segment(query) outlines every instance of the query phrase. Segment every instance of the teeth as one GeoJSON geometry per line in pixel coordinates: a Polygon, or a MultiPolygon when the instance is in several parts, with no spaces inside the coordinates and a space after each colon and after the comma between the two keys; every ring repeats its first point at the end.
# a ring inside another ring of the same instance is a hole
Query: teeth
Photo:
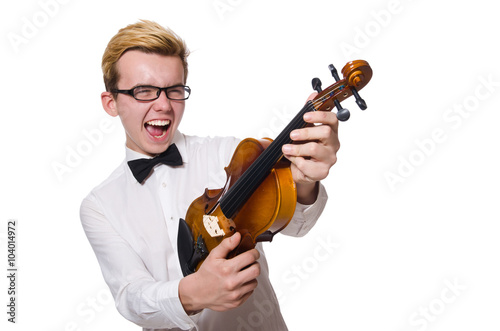
{"type": "Polygon", "coordinates": [[[170,124],[170,120],[152,120],[147,122],[148,125],[159,126],[165,126],[170,124]]]}

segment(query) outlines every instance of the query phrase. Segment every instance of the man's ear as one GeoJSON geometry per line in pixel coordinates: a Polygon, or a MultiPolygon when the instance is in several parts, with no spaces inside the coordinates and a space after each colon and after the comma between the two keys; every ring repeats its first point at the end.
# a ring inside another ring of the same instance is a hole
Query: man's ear
{"type": "Polygon", "coordinates": [[[111,116],[115,117],[119,114],[118,113],[116,106],[116,102],[111,92],[103,92],[101,95],[101,99],[102,105],[105,111],[111,116]]]}

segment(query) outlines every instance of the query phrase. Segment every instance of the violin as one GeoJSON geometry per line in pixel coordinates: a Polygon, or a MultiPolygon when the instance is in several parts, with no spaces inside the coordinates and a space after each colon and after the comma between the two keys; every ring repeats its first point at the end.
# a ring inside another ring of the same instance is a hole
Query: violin
{"type": "Polygon", "coordinates": [[[178,238],[178,249],[182,272],[186,276],[198,270],[210,251],[222,242],[224,238],[232,236],[236,231],[241,234],[240,244],[229,254],[228,259],[253,248],[258,242],[272,241],[273,236],[285,228],[293,217],[297,200],[296,186],[293,180],[289,161],[282,155],[282,146],[291,142],[290,131],[307,126],[302,115],[312,111],[330,111],[336,108],[336,116],[341,121],[349,120],[350,112],[339,103],[353,95],[359,107],[363,110],[367,108],[366,103],[358,93],[372,78],[372,69],[366,61],[358,60],[347,63],[342,69],[343,79],[339,78],[337,71],[333,65],[328,66],[336,82],[324,90],[321,89],[321,82],[317,77],[312,80],[313,89],[319,93],[313,99],[308,101],[301,110],[274,140],[268,138],[262,139],[247,138],[240,142],[235,151],[229,164],[225,169],[227,180],[225,186],[219,189],[205,189],[204,194],[192,202],[186,213],[185,219],[180,219],[178,238]]]}

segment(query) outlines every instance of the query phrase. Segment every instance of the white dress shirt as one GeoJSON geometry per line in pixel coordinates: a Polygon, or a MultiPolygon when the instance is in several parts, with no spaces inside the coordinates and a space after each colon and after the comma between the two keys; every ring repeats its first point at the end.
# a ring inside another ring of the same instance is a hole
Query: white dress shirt
{"type": "MultiPolygon", "coordinates": [[[[177,145],[184,164],[178,167],[156,166],[148,179],[142,185],[135,180],[126,162],[146,156],[126,148],[126,160],[101,184],[94,189],[82,202],[80,213],[83,227],[99,262],[104,278],[112,293],[118,311],[126,318],[147,330],[232,330],[287,330],[286,325],[281,315],[277,299],[270,283],[267,263],[261,244],[256,245],[260,253],[261,274],[258,278],[258,287],[246,302],[238,308],[223,312],[216,312],[209,309],[188,317],[178,297],[178,286],[182,275],[177,250],[177,240],[179,219],[184,217],[191,202],[202,194],[205,188],[222,188],[227,178],[224,169],[228,164],[239,141],[234,138],[204,138],[189,136],[176,132],[173,143],[177,145]]],[[[310,206],[297,205],[294,218],[282,233],[294,236],[303,236],[313,226],[324,208],[327,198],[324,187],[320,184],[320,193],[315,203],[310,206]]]]}

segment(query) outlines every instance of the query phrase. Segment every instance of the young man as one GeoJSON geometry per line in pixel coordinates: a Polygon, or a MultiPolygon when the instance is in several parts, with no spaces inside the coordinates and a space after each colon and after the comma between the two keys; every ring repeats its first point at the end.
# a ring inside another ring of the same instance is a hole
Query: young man
{"type": "MultiPolygon", "coordinates": [[[[184,217],[191,202],[203,193],[204,188],[220,188],[225,184],[224,167],[228,165],[238,141],[234,138],[215,138],[186,136],[178,131],[190,89],[186,85],[188,51],[183,41],[171,31],[149,21],[141,21],[119,31],[110,41],[103,56],[102,66],[106,90],[101,96],[103,108],[110,116],[119,116],[126,132],[126,160],[82,201],[81,216],[83,227],[97,257],[105,279],[114,297],[117,309],[124,317],[148,330],[286,330],[276,297],[269,280],[267,263],[260,243],[256,248],[230,259],[225,258],[238,244],[241,238],[237,233],[212,250],[198,271],[183,278],[178,256],[177,243],[179,219],[184,217]],[[132,173],[129,161],[155,157],[168,149],[168,154],[176,155],[178,151],[182,160],[178,159],[171,165],[157,165],[144,171],[142,177],[132,173]]],[[[292,132],[291,137],[297,144],[283,146],[283,153],[292,163],[292,174],[297,187],[298,202],[293,219],[282,233],[294,236],[303,236],[312,227],[323,210],[327,197],[320,180],[325,178],[335,161],[339,145],[337,133],[337,120],[334,113],[317,112],[305,115],[305,122],[319,124],[292,132]]]]}

